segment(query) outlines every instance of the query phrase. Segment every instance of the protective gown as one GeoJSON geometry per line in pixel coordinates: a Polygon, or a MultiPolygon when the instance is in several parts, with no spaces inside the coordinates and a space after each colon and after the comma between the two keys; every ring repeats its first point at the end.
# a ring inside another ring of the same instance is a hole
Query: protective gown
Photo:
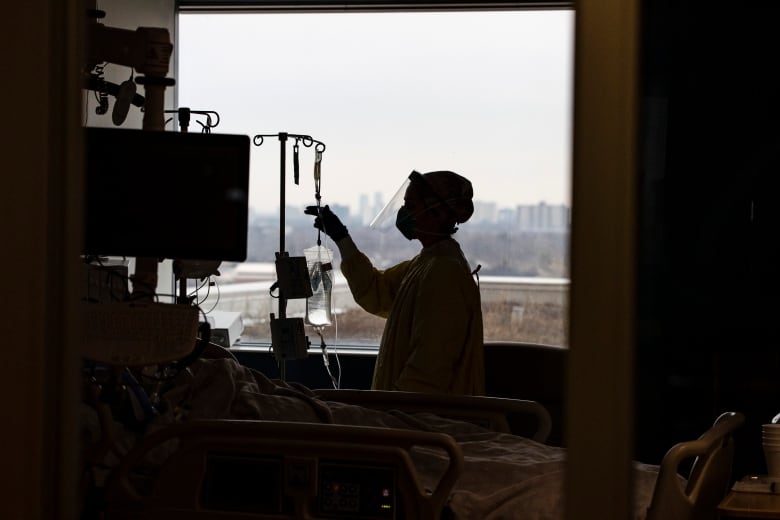
{"type": "Polygon", "coordinates": [[[483,326],[479,290],[459,245],[454,239],[449,238],[425,248],[415,257],[385,270],[377,270],[365,255],[357,250],[348,236],[338,243],[342,258],[341,270],[357,303],[368,312],[387,318],[375,367],[372,388],[379,390],[396,390],[452,394],[484,395],[483,326]]]}

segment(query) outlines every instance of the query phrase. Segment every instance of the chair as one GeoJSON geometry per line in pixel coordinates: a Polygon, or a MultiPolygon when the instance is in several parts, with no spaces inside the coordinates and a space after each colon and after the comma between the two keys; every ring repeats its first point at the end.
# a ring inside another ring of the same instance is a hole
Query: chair
{"type": "Polygon", "coordinates": [[[719,416],[711,428],[696,440],[678,443],[669,450],[662,459],[656,485],[647,514],[646,520],[711,520],[716,518],[718,505],[725,495],[731,480],[732,465],[734,454],[734,431],[744,423],[744,415],[736,412],[726,412],[719,416]],[[680,478],[680,468],[681,464],[695,457],[687,482],[680,478]]]}

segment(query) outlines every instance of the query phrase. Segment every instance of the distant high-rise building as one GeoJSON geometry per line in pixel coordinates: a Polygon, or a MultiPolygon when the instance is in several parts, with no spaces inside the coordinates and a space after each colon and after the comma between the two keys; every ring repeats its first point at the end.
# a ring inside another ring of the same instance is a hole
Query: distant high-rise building
{"type": "Polygon", "coordinates": [[[474,201],[474,213],[471,219],[472,222],[479,223],[495,223],[498,218],[498,208],[496,203],[494,202],[474,201]]]}
{"type": "Polygon", "coordinates": [[[529,232],[568,232],[570,227],[570,209],[564,205],[548,205],[541,201],[538,205],[521,205],[516,208],[516,223],[518,230],[529,232]]]}
{"type": "Polygon", "coordinates": [[[502,226],[508,227],[514,225],[515,215],[515,211],[509,208],[503,208],[497,211],[497,223],[502,226]]]}
{"type": "Polygon", "coordinates": [[[369,215],[371,211],[369,207],[368,198],[368,194],[360,194],[359,199],[359,206],[357,214],[360,220],[361,224],[367,224],[371,218],[369,215]]]}
{"type": "Polygon", "coordinates": [[[383,196],[381,192],[374,192],[373,202],[369,202],[369,197],[366,193],[359,196],[359,208],[355,216],[355,218],[359,219],[362,224],[367,225],[375,218],[384,207],[383,196]]]}
{"type": "Polygon", "coordinates": [[[381,192],[374,192],[374,201],[372,206],[369,212],[368,218],[366,219],[366,223],[369,223],[380,213],[384,206],[383,196],[381,192]]]}

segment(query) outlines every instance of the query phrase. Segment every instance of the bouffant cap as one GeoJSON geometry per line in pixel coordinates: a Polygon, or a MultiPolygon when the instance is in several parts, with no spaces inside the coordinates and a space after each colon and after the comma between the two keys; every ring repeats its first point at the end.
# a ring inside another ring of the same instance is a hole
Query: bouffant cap
{"type": "Polygon", "coordinates": [[[451,211],[457,223],[463,223],[469,220],[474,211],[473,200],[473,190],[471,182],[466,178],[451,171],[433,171],[421,175],[422,178],[451,211]]]}

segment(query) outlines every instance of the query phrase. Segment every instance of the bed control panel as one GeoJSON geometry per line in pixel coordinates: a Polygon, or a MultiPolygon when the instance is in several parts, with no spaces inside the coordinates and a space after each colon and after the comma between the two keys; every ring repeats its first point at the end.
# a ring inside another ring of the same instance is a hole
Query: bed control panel
{"type": "Polygon", "coordinates": [[[318,516],[337,518],[358,518],[367,520],[396,519],[396,471],[391,467],[373,466],[334,462],[321,462],[319,467],[318,484],[318,516]]]}

